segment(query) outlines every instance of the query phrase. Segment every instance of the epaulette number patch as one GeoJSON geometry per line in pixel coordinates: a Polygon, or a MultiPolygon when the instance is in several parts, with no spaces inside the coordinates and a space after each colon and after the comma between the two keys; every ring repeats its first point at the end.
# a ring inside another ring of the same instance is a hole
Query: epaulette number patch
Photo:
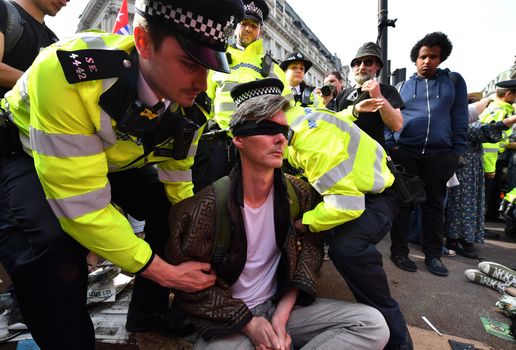
{"type": "Polygon", "coordinates": [[[57,55],[64,72],[67,81],[71,84],[87,81],[111,78],[120,76],[120,72],[125,69],[130,68],[131,64],[129,55],[125,51],[119,50],[109,50],[87,49],[88,50],[66,51],[58,50],[57,55]]]}

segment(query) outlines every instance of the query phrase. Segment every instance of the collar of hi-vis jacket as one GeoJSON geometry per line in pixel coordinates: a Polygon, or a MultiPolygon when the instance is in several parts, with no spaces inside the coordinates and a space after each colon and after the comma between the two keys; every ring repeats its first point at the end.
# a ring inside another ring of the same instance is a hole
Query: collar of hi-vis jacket
{"type": "Polygon", "coordinates": [[[263,44],[263,39],[259,39],[248,45],[243,51],[237,47],[233,47],[227,51],[230,56],[231,65],[237,64],[243,61],[247,61],[246,57],[251,57],[257,55],[264,55],[263,44]]]}

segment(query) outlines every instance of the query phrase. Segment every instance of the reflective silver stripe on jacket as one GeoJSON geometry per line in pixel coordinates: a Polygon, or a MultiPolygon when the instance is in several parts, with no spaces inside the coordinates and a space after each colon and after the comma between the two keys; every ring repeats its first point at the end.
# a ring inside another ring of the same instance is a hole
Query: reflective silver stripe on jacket
{"type": "Polygon", "coordinates": [[[21,99],[27,106],[28,108],[30,105],[30,101],[28,91],[28,73],[24,72],[22,76],[20,77],[19,82],[19,87],[20,85],[19,91],[21,99]]]}
{"type": "Polygon", "coordinates": [[[30,148],[40,154],[49,156],[66,157],[87,156],[101,153],[103,151],[102,144],[97,135],[88,135],[76,134],[72,135],[66,134],[49,134],[37,129],[30,127],[30,148]]]}
{"type": "Polygon", "coordinates": [[[228,81],[219,81],[218,84],[219,87],[220,85],[220,92],[227,92],[229,93],[231,89],[239,84],[238,82],[228,81]]]}
{"type": "Polygon", "coordinates": [[[187,157],[194,157],[196,154],[198,148],[198,144],[195,144],[193,141],[198,140],[199,138],[199,133],[201,132],[202,128],[198,128],[193,135],[192,142],[190,145],[188,152],[187,157]]]}
{"type": "Polygon", "coordinates": [[[115,50],[115,48],[107,46],[105,42],[102,38],[101,36],[84,36],[86,37],[81,37],[81,38],[87,45],[89,49],[110,49],[115,50]]]}
{"type": "Polygon", "coordinates": [[[163,169],[160,167],[158,167],[158,176],[160,181],[163,182],[191,182],[192,180],[192,175],[191,170],[183,170],[185,171],[177,170],[171,170],[163,169]]]}
{"type": "Polygon", "coordinates": [[[374,163],[374,181],[373,186],[370,191],[372,193],[378,193],[382,191],[385,187],[385,179],[382,174],[382,164],[384,153],[383,149],[377,142],[376,144],[376,157],[374,163]]]}
{"type": "Polygon", "coordinates": [[[116,143],[117,139],[116,138],[116,134],[112,125],[112,120],[110,116],[102,109],[100,111],[100,128],[97,132],[97,135],[101,138],[103,145],[104,149],[108,148],[112,146],[116,143]]]}
{"type": "MultiPolygon", "coordinates": [[[[341,131],[349,134],[350,138],[347,149],[349,158],[343,161],[328,171],[313,183],[312,185],[321,195],[335,185],[339,181],[352,172],[361,137],[361,130],[352,124],[349,124],[330,114],[316,112],[297,118],[292,124],[293,130],[303,122],[311,120],[316,121],[322,120],[338,127],[341,131]]],[[[385,183],[382,173],[383,150],[379,144],[375,141],[376,147],[376,156],[373,167],[374,183],[371,192],[376,193],[384,189],[385,183]]]]}
{"type": "Polygon", "coordinates": [[[486,153],[497,153],[499,152],[499,148],[483,148],[483,151],[486,153]]]}
{"type": "Polygon", "coordinates": [[[221,103],[217,103],[214,109],[216,113],[217,112],[232,112],[235,110],[235,106],[234,102],[223,102],[221,103]]]}
{"type": "Polygon", "coordinates": [[[346,210],[365,210],[365,200],[364,196],[349,196],[341,195],[335,194],[337,195],[327,195],[323,197],[323,202],[327,203],[336,208],[346,210]]]}
{"type": "Polygon", "coordinates": [[[71,219],[82,216],[84,215],[107,207],[111,199],[111,191],[109,181],[104,188],[79,195],[60,199],[48,199],[48,202],[58,218],[63,217],[71,219]]]}
{"type": "Polygon", "coordinates": [[[292,128],[297,127],[302,122],[311,120],[316,121],[322,120],[338,127],[343,132],[350,134],[350,140],[348,146],[348,153],[349,157],[329,170],[312,184],[315,189],[321,194],[325,192],[343,178],[345,177],[352,171],[354,162],[360,141],[360,130],[352,126],[330,114],[316,112],[297,118],[292,124],[292,128]]]}
{"type": "MultiPolygon", "coordinates": [[[[100,107],[100,123],[99,121],[100,129],[96,132],[102,140],[104,149],[108,148],[115,144],[117,140],[115,131],[112,125],[112,119],[110,115],[100,107]]],[[[104,92],[108,90],[119,78],[110,78],[102,80],[102,91],[104,92]]]]}

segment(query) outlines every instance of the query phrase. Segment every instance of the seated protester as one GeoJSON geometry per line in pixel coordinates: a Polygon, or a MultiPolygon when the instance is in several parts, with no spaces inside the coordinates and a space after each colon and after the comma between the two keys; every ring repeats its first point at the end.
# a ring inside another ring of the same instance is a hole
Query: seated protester
{"type": "Polygon", "coordinates": [[[290,54],[281,62],[280,67],[285,71],[287,83],[291,88],[295,103],[301,105],[303,108],[314,104],[314,94],[311,92],[316,88],[305,83],[304,79],[305,75],[312,66],[312,62],[306,59],[302,53],[298,51],[295,51],[290,54]]]}
{"type": "Polygon", "coordinates": [[[293,115],[289,112],[289,118],[293,117],[292,128],[294,132],[288,151],[288,161],[323,197],[322,201],[312,210],[305,212],[300,220],[296,221],[296,228],[313,232],[333,231],[325,233],[329,247],[329,256],[359,302],[375,307],[384,315],[390,330],[390,339],[387,349],[412,349],[412,343],[405,321],[398,304],[392,297],[382,262],[382,257],[375,246],[387,234],[400,207],[401,201],[400,193],[392,188],[394,177],[388,167],[386,154],[381,145],[352,122],[352,113],[375,112],[382,108],[385,102],[383,98],[370,98],[362,101],[344,111],[336,113],[324,108],[305,109],[304,113],[293,115]]]}
{"type": "Polygon", "coordinates": [[[290,103],[280,95],[284,85],[278,80],[271,78],[238,85],[230,91],[237,107],[229,125],[240,157],[228,178],[216,182],[190,198],[176,205],[171,212],[171,234],[165,250],[167,260],[176,263],[194,260],[212,262],[218,278],[215,285],[200,293],[185,293],[177,290],[175,304],[187,313],[202,336],[194,345],[194,349],[253,349],[260,347],[279,349],[301,348],[306,349],[383,349],[389,337],[388,329],[381,314],[373,308],[360,304],[316,297],[317,287],[316,275],[321,265],[323,256],[321,236],[307,232],[303,233],[295,230],[291,217],[312,209],[319,198],[307,183],[282,173],[281,168],[289,130],[285,113],[290,103]],[[229,243],[226,248],[214,255],[214,249],[219,247],[221,225],[216,218],[222,215],[228,218],[226,237],[229,243]],[[228,197],[224,201],[217,190],[223,180],[228,180],[224,190],[228,197]],[[272,90],[279,95],[263,95],[272,90]]]}

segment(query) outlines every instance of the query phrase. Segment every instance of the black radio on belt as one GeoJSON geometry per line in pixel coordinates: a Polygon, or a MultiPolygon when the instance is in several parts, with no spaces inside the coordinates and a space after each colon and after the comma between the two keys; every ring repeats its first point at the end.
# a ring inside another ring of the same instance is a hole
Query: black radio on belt
{"type": "Polygon", "coordinates": [[[9,120],[8,116],[9,114],[0,107],[0,157],[8,157],[16,154],[22,152],[23,149],[20,141],[18,128],[9,120]]]}
{"type": "Polygon", "coordinates": [[[185,159],[188,155],[189,149],[194,137],[195,132],[199,127],[189,119],[183,116],[180,117],[176,119],[175,127],[174,140],[172,152],[172,157],[176,160],[180,160],[185,159]]]}

